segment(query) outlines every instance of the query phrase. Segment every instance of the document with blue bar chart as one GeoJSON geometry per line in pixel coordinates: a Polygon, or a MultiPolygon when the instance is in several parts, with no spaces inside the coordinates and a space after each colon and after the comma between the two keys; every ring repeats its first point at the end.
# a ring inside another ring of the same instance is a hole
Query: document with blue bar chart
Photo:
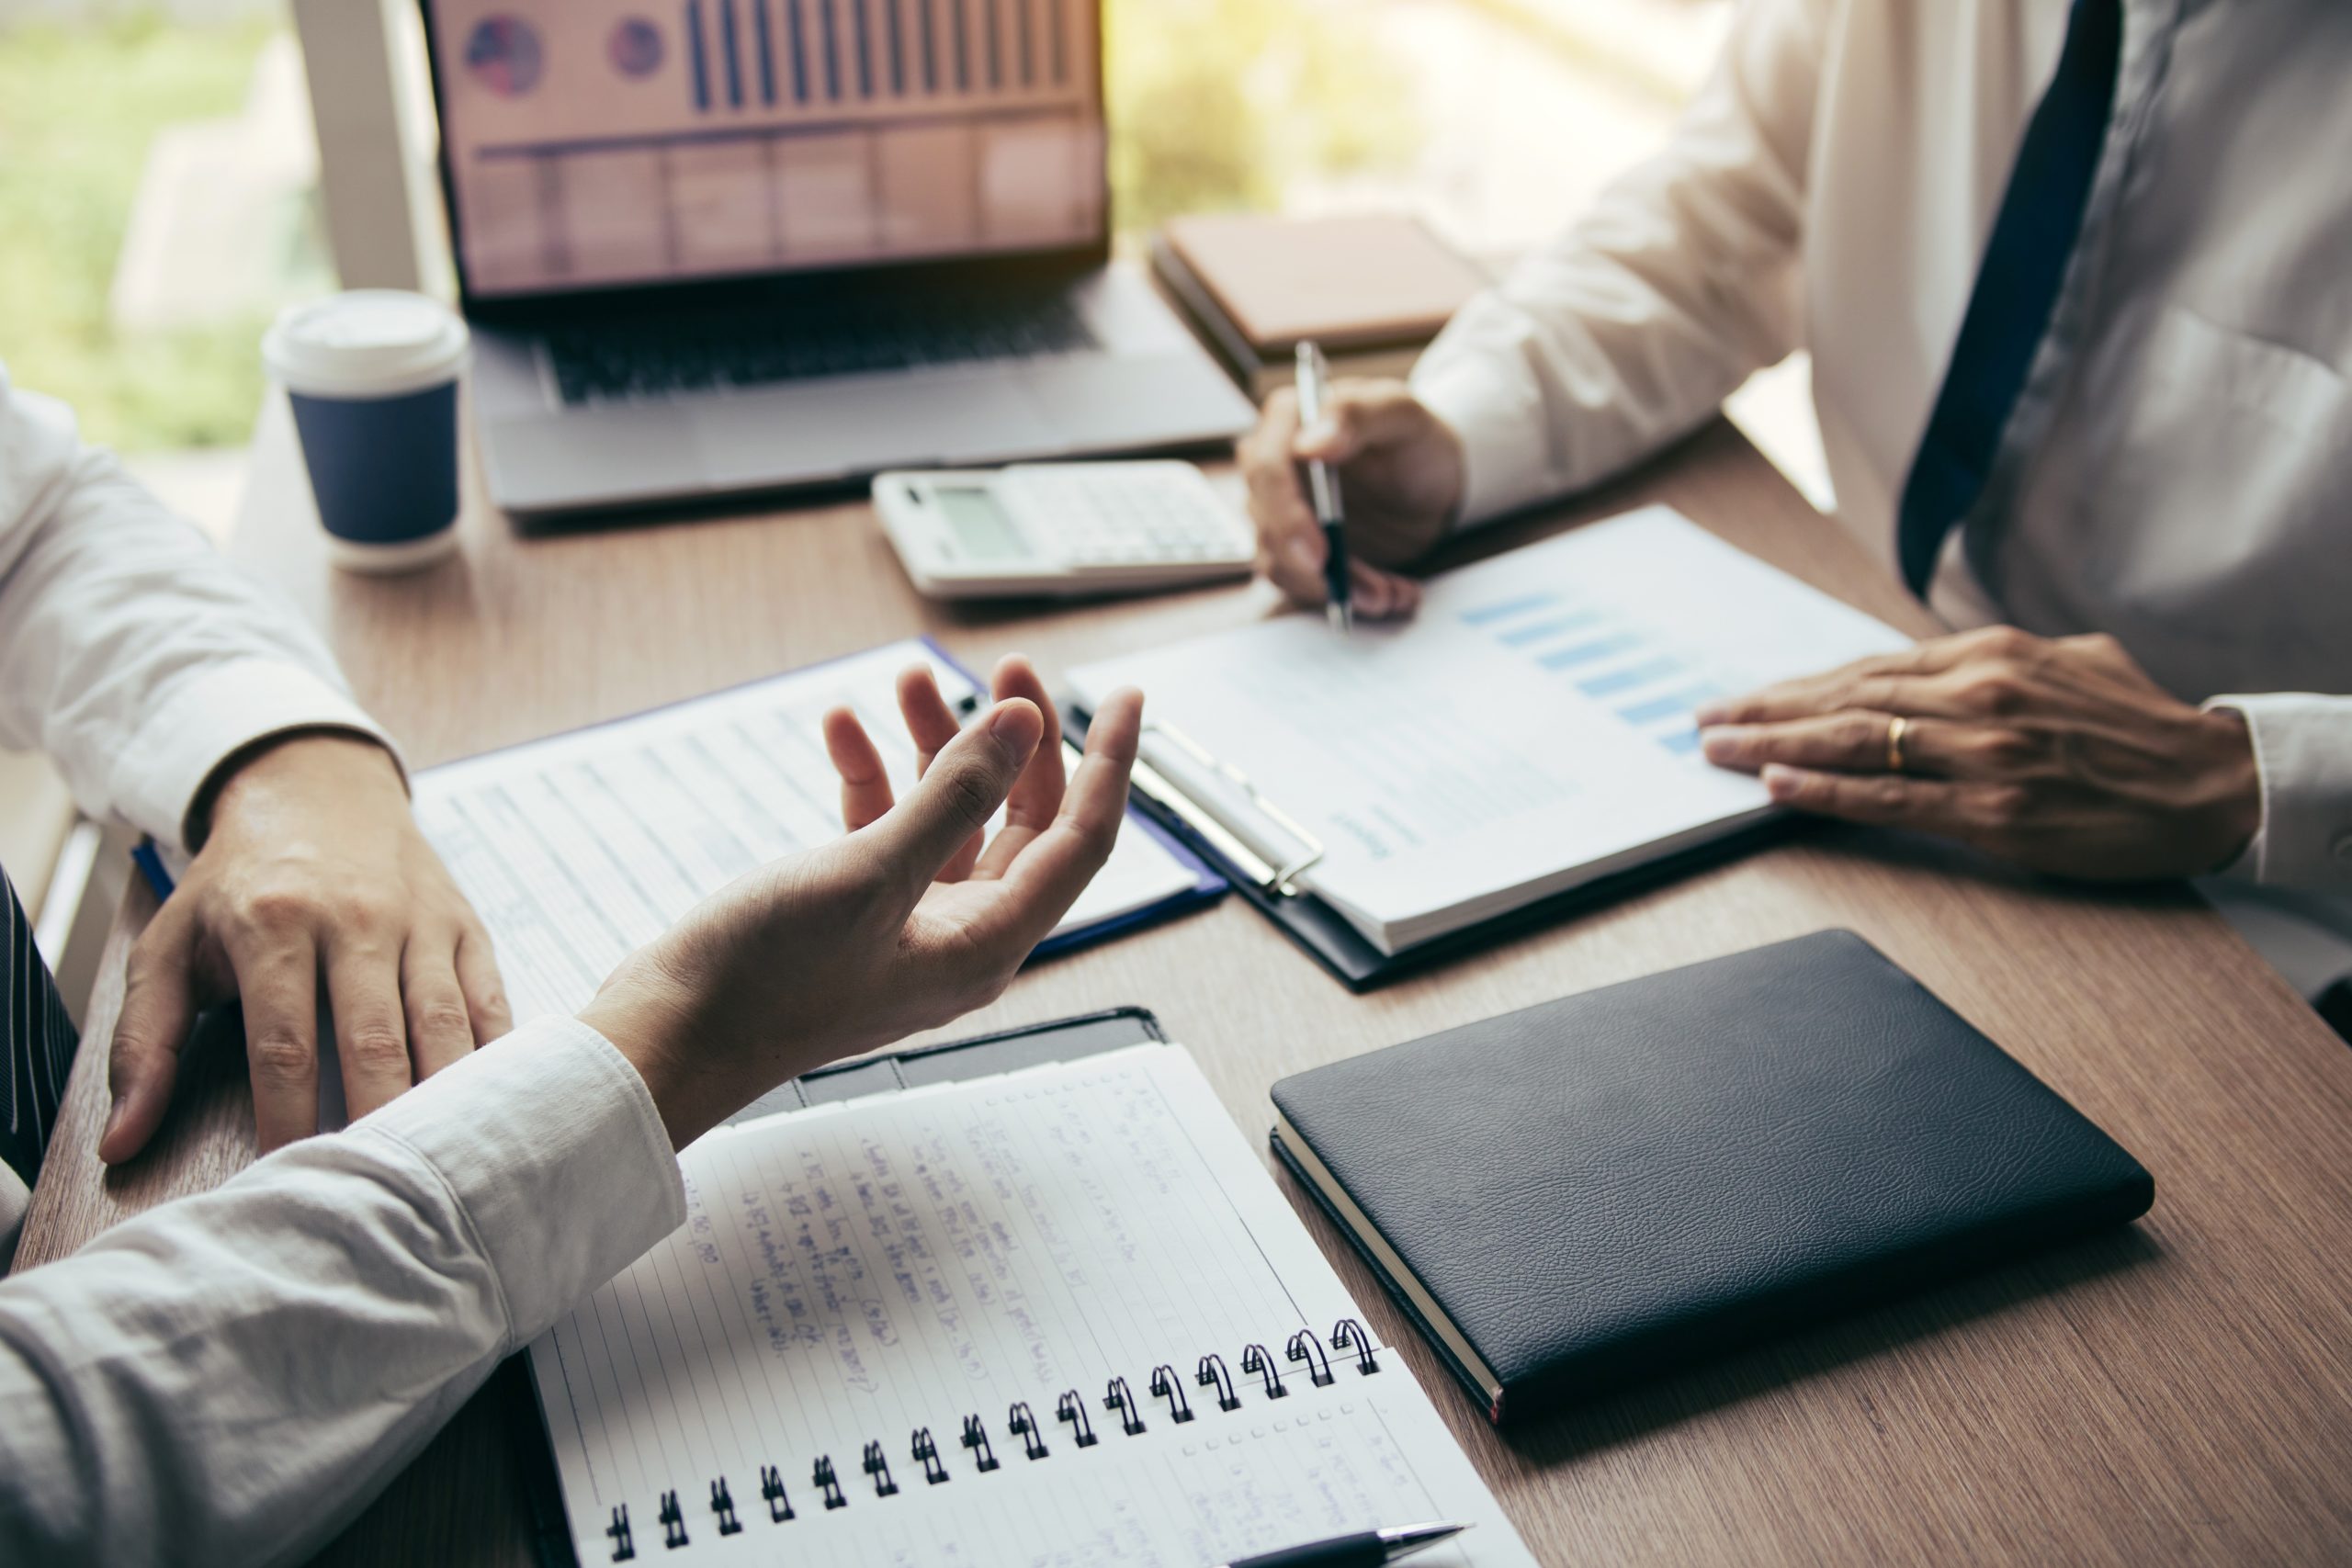
{"type": "Polygon", "coordinates": [[[1144,761],[1271,864],[1306,864],[1291,880],[1337,910],[1382,953],[1393,954],[1566,890],[1723,836],[1775,811],[1756,778],[1712,767],[1701,755],[1693,711],[1705,701],[1907,646],[1905,636],[1726,545],[1668,508],[1653,506],[1435,578],[1414,621],[1334,636],[1320,618],[1294,615],[1071,671],[1070,686],[1083,707],[1128,682],[1146,690],[1153,723],[1144,761]]]}

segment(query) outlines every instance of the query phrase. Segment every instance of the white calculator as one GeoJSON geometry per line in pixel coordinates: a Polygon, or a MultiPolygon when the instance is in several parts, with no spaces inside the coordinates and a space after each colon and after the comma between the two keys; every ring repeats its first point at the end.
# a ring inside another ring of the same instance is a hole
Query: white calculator
{"type": "Polygon", "coordinates": [[[1254,535],[1246,516],[1220,497],[1199,468],[1181,460],[1019,466],[987,471],[891,471],[876,477],[871,492],[886,532],[919,592],[936,598],[1039,595],[1076,596],[1181,586],[1245,574],[1254,559],[1254,535]]]}

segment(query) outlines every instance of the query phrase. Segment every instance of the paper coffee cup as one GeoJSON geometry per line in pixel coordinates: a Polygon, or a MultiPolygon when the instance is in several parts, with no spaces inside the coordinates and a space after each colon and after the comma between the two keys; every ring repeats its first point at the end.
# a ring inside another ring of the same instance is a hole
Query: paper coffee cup
{"type": "Polygon", "coordinates": [[[455,548],[458,507],[458,385],[468,357],[469,333],[462,319],[425,295],[372,289],[350,291],[284,310],[262,340],[263,359],[289,397],[318,508],[335,564],[360,572],[401,572],[435,561],[455,548]]]}

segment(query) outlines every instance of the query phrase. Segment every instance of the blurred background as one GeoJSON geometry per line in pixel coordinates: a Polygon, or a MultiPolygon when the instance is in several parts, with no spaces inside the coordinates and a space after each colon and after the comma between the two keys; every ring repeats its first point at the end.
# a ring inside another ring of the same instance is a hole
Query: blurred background
{"type": "MultiPolygon", "coordinates": [[[[61,396],[78,409],[87,438],[114,447],[179,512],[224,535],[241,502],[245,449],[263,389],[256,340],[279,306],[337,288],[336,235],[347,254],[374,243],[370,221],[404,199],[426,231],[439,224],[429,187],[431,118],[415,6],[375,0],[0,0],[0,357],[18,385],[61,396]],[[329,105],[322,158],[312,103],[329,105]]],[[[1655,148],[1711,67],[1735,0],[1104,0],[1114,221],[1130,252],[1166,216],[1201,210],[1410,209],[1466,252],[1500,260],[1541,242],[1613,175],[1655,148]]],[[[0,852],[59,942],[76,910],[40,902],[45,886],[77,887],[73,817],[54,779],[29,760],[0,756],[0,852]]],[[[1800,362],[1762,376],[1736,400],[1734,415],[1817,503],[1829,502],[1800,362]]],[[[428,231],[422,265],[447,274],[428,231]]]]}

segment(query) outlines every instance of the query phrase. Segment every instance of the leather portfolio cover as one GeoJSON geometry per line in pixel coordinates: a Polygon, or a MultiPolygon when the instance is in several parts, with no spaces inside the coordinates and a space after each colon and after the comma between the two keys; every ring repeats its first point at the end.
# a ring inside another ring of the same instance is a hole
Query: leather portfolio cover
{"type": "Polygon", "coordinates": [[[2146,1213],[2153,1179],[2125,1150],[1904,972],[1851,931],[1826,931],[1552,1002],[1291,1077],[1273,1087],[1275,1150],[1338,1222],[1497,1423],[1584,1397],[1758,1337],[2146,1213]]]}
{"type": "Polygon", "coordinates": [[[1341,354],[1365,347],[1424,344],[1487,280],[1478,268],[1410,217],[1370,215],[1306,219],[1248,216],[1199,216],[1171,220],[1164,230],[1165,243],[1255,354],[1262,358],[1286,354],[1302,339],[1317,339],[1328,352],[1341,354]]]}

